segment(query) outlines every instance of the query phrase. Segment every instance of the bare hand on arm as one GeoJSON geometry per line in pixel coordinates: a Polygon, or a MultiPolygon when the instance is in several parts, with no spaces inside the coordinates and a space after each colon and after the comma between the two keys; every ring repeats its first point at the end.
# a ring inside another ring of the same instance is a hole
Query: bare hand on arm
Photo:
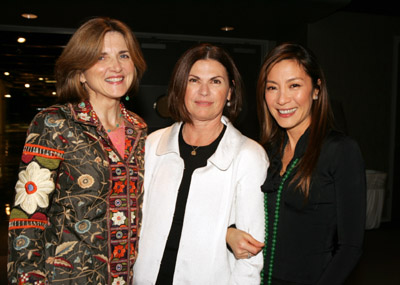
{"type": "Polygon", "coordinates": [[[264,247],[264,243],[260,242],[255,239],[249,234],[245,232],[235,228],[228,228],[226,238],[227,243],[231,248],[234,254],[237,259],[246,259],[258,254],[262,249],[264,247]]]}

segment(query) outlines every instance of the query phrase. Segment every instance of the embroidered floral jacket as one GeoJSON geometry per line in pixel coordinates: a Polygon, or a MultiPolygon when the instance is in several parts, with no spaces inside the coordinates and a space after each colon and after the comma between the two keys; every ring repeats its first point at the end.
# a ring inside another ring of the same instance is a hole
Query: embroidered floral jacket
{"type": "Polygon", "coordinates": [[[29,128],[23,151],[18,181],[16,187],[15,204],[11,213],[9,225],[9,244],[8,275],[10,284],[43,284],[47,282],[53,284],[131,284],[132,266],[137,256],[137,235],[141,219],[141,212],[144,165],[144,149],[147,127],[143,120],[120,105],[125,125],[125,156],[121,157],[97,117],[89,102],[83,102],[76,105],[69,104],[52,106],[36,115],[29,128]]]}

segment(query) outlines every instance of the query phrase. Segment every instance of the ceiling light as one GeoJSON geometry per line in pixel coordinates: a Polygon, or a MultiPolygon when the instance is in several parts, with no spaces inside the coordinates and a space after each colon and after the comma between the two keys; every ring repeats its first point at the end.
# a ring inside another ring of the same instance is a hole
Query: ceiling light
{"type": "Polygon", "coordinates": [[[54,91],[53,90],[52,95],[56,95],[56,92],[54,91]]]}
{"type": "Polygon", "coordinates": [[[39,81],[43,81],[45,79],[43,77],[39,77],[38,79],[39,81]]]}
{"type": "Polygon", "coordinates": [[[24,13],[20,15],[23,16],[21,17],[28,19],[35,19],[39,17],[35,14],[29,13],[24,13]]]}
{"type": "Polygon", "coordinates": [[[26,83],[24,86],[27,88],[30,88],[30,84],[26,83]]]}
{"type": "Polygon", "coordinates": [[[17,40],[18,43],[23,43],[27,40],[25,38],[21,37],[20,36],[17,40]]]}
{"type": "Polygon", "coordinates": [[[8,72],[4,72],[5,77],[6,76],[9,76],[11,74],[8,72]]]}
{"type": "Polygon", "coordinates": [[[234,27],[232,26],[225,26],[220,28],[222,29],[220,30],[228,32],[229,31],[233,31],[234,29],[234,27]]]}
{"type": "Polygon", "coordinates": [[[4,95],[5,98],[11,98],[11,95],[9,94],[4,95]]]}

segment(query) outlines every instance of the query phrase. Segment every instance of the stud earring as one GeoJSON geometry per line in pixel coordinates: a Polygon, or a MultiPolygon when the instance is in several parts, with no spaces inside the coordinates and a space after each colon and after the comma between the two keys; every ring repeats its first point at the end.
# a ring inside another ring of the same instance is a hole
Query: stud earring
{"type": "Polygon", "coordinates": [[[313,96],[313,100],[317,100],[319,97],[319,90],[316,90],[316,91],[313,96]]]}
{"type": "Polygon", "coordinates": [[[231,102],[229,101],[227,101],[226,106],[229,107],[231,106],[231,102]]]}

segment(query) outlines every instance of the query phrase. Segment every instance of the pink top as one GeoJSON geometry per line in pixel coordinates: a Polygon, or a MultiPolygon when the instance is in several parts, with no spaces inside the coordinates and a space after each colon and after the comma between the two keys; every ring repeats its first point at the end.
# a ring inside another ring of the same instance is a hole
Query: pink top
{"type": "Polygon", "coordinates": [[[108,133],[113,145],[114,145],[121,156],[123,158],[124,158],[125,144],[125,126],[123,120],[121,126],[114,130],[108,133]]]}

